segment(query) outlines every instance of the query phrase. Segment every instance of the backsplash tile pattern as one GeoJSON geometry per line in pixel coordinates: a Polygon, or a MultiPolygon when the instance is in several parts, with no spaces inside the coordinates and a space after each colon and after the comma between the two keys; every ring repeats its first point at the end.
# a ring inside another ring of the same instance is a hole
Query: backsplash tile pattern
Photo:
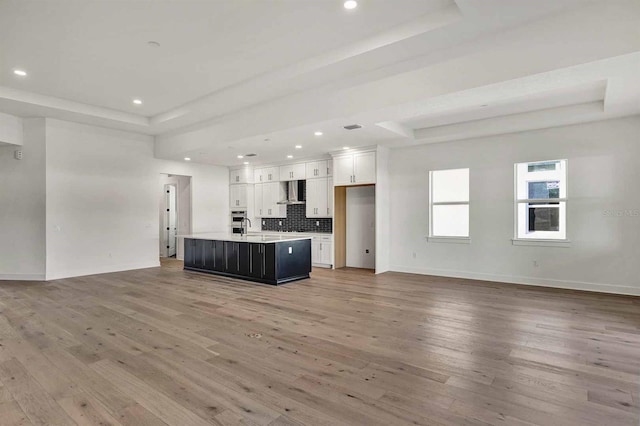
{"type": "Polygon", "coordinates": [[[262,219],[262,231],[284,231],[307,232],[317,232],[332,233],[333,219],[329,218],[306,218],[306,205],[302,204],[287,205],[287,218],[266,218],[262,219]],[[278,225],[280,221],[283,225],[278,225]],[[319,226],[315,225],[318,221],[319,226]]]}

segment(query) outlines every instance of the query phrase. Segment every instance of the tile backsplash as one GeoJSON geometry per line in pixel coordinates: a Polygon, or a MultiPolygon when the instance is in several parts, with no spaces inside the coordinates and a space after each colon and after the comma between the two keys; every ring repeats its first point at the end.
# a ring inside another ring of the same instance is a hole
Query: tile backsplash
{"type": "Polygon", "coordinates": [[[262,231],[284,231],[307,232],[317,232],[332,233],[333,219],[329,218],[306,218],[306,205],[302,204],[297,204],[293,205],[287,205],[287,218],[262,218],[262,231]]]}

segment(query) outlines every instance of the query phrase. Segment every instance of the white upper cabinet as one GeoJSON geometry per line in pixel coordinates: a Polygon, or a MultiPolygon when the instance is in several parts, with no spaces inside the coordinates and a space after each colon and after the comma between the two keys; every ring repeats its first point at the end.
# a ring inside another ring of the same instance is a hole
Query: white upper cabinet
{"type": "Polygon", "coordinates": [[[279,171],[280,181],[302,180],[306,179],[306,170],[305,163],[298,163],[296,164],[292,164],[280,166],[279,171]]]}
{"type": "Polygon", "coordinates": [[[265,168],[255,169],[254,175],[254,179],[255,183],[276,182],[280,180],[280,172],[278,167],[267,167],[265,168]]]}
{"type": "Polygon", "coordinates": [[[263,190],[264,184],[255,184],[254,191],[254,201],[255,217],[261,218],[264,217],[263,208],[263,190]]]}
{"type": "Polygon", "coordinates": [[[235,184],[230,186],[230,205],[231,209],[238,208],[247,208],[247,189],[248,185],[244,184],[235,184]]]}
{"type": "Polygon", "coordinates": [[[333,185],[329,186],[331,181],[329,178],[319,178],[315,179],[307,179],[306,184],[306,218],[323,218],[332,217],[333,213],[333,185]]]}
{"type": "Polygon", "coordinates": [[[354,183],[359,184],[376,183],[376,152],[366,152],[364,153],[358,153],[354,154],[354,183]]]}
{"type": "Polygon", "coordinates": [[[255,202],[255,216],[262,218],[286,218],[286,205],[277,204],[278,202],[283,200],[286,195],[283,184],[279,182],[269,182],[271,183],[257,184],[255,186],[254,196],[255,202]]]}
{"type": "Polygon", "coordinates": [[[249,167],[245,167],[245,168],[230,170],[230,184],[249,183],[253,183],[254,174],[253,170],[249,167]]]}
{"type": "Polygon", "coordinates": [[[334,158],[334,180],[336,186],[343,186],[367,184],[371,184],[376,182],[376,152],[363,152],[338,156],[334,158]]]}
{"type": "Polygon", "coordinates": [[[306,179],[323,178],[331,175],[331,166],[332,161],[320,160],[306,163],[306,179]]]}

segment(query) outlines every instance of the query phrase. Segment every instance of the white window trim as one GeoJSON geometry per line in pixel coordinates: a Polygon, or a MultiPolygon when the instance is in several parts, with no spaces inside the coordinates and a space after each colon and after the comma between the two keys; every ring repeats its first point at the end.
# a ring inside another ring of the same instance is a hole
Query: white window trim
{"type": "Polygon", "coordinates": [[[433,236],[427,236],[426,238],[429,243],[438,243],[461,244],[471,244],[471,237],[455,237],[433,236]]]}
{"type": "MultiPolygon", "coordinates": [[[[433,206],[444,205],[467,205],[469,208],[469,223],[471,217],[470,198],[471,194],[469,193],[469,201],[464,202],[432,202],[433,186],[433,171],[450,170],[455,170],[453,169],[442,169],[440,170],[429,170],[429,234],[426,238],[427,242],[438,243],[447,243],[470,244],[471,240],[470,235],[471,234],[470,223],[469,224],[469,236],[466,237],[462,236],[433,236],[433,206]]],[[[466,167],[469,169],[469,190],[470,192],[470,168],[466,167]]],[[[464,169],[465,167],[459,168],[464,169]]]]}
{"type": "Polygon", "coordinates": [[[512,239],[512,245],[525,246],[560,247],[571,247],[571,242],[568,237],[569,233],[569,221],[567,220],[569,207],[569,202],[567,197],[550,199],[518,199],[518,164],[524,164],[541,163],[555,161],[565,161],[565,191],[568,195],[569,185],[569,161],[566,159],[532,161],[516,163],[514,165],[514,219],[513,228],[514,226],[514,236],[512,239]],[[566,214],[564,226],[564,239],[555,239],[541,237],[521,238],[518,237],[518,205],[522,203],[524,204],[531,203],[557,203],[564,202],[566,214]]]}
{"type": "Polygon", "coordinates": [[[549,247],[570,248],[572,244],[570,240],[566,239],[523,239],[513,238],[511,243],[515,246],[532,246],[549,247]]]}

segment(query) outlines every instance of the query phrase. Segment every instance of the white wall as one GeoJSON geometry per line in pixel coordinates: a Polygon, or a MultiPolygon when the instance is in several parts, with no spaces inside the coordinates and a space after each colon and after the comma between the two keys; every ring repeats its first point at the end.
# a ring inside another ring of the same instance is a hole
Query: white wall
{"type": "Polygon", "coordinates": [[[390,254],[391,232],[392,226],[390,218],[390,190],[389,167],[389,149],[385,147],[378,147],[376,155],[376,176],[375,197],[376,201],[375,214],[376,225],[375,242],[376,249],[375,264],[375,270],[376,274],[382,273],[390,270],[390,254]]]}
{"type": "MultiPolygon", "coordinates": [[[[18,146],[0,146],[0,235],[3,239],[0,243],[0,279],[23,280],[37,280],[44,279],[45,273],[45,119],[25,119],[24,124],[24,145],[20,148],[23,152],[23,160],[14,160],[14,151],[18,146]]],[[[21,143],[23,138],[20,134],[21,143]]]]}
{"type": "Polygon", "coordinates": [[[375,186],[357,186],[355,187],[347,187],[346,192],[346,266],[350,267],[374,269],[376,266],[375,262],[376,244],[376,220],[375,216],[376,210],[375,186]]]}
{"type": "Polygon", "coordinates": [[[162,173],[192,176],[192,227],[195,232],[220,230],[228,217],[228,168],[195,164],[188,164],[154,159],[153,137],[48,119],[47,124],[47,186],[46,230],[47,246],[46,277],[50,279],[157,266],[159,262],[158,182],[162,173]]]}
{"type": "Polygon", "coordinates": [[[428,274],[640,295],[640,191],[637,186],[640,181],[640,117],[635,117],[471,140],[396,149],[391,151],[390,162],[391,192],[391,270],[428,274]],[[569,176],[568,237],[572,242],[571,248],[512,246],[513,230],[514,162],[568,158],[569,176]],[[470,222],[471,244],[426,243],[428,232],[428,170],[470,167],[470,222]]]}

